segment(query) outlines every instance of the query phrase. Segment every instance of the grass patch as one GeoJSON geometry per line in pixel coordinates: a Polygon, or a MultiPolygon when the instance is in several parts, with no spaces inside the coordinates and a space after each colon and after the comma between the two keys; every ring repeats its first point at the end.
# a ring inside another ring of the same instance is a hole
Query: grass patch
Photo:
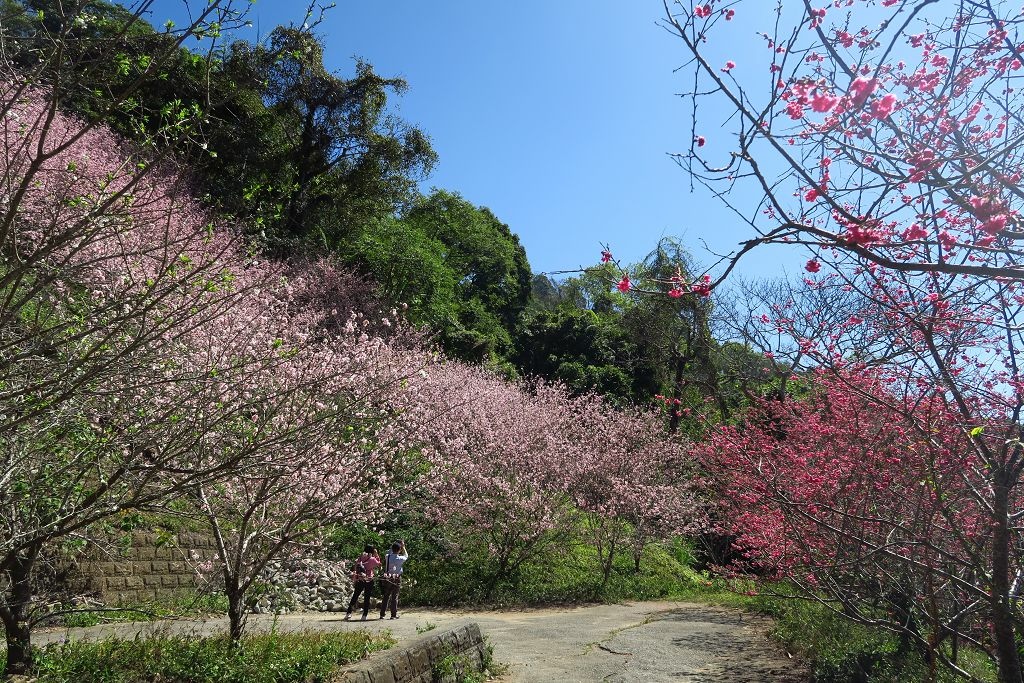
{"type": "Polygon", "coordinates": [[[228,607],[227,597],[222,594],[216,593],[184,593],[173,598],[151,602],[125,605],[117,607],[89,609],[77,609],[64,613],[59,613],[44,621],[41,625],[72,628],[93,626],[106,623],[159,620],[174,617],[195,617],[214,614],[226,614],[228,607]]]}
{"type": "Polygon", "coordinates": [[[237,647],[226,637],[171,636],[161,635],[130,640],[107,640],[96,642],[71,642],[51,645],[35,650],[35,663],[31,677],[41,683],[137,683],[141,681],[159,681],[165,683],[308,683],[327,681],[340,667],[363,658],[371,652],[389,648],[396,642],[390,634],[374,634],[364,631],[322,633],[310,632],[255,634],[244,638],[237,647]]]}
{"type": "Polygon", "coordinates": [[[483,683],[493,678],[505,675],[509,669],[508,665],[496,662],[493,655],[493,647],[488,638],[485,636],[485,647],[482,655],[481,670],[477,671],[472,658],[467,655],[448,652],[441,658],[435,662],[431,673],[434,680],[453,679],[459,683],[483,683]]]}

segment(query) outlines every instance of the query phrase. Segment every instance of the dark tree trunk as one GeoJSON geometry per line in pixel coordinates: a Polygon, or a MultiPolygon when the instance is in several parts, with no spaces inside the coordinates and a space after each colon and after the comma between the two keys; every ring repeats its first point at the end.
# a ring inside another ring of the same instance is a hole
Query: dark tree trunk
{"type": "Polygon", "coordinates": [[[602,593],[607,586],[614,563],[615,551],[615,544],[614,540],[609,543],[607,555],[604,561],[603,568],[603,577],[601,587],[602,593]]]}
{"type": "Polygon", "coordinates": [[[688,357],[682,353],[676,352],[675,357],[675,371],[673,385],[673,402],[669,406],[670,413],[669,432],[674,435],[678,433],[681,417],[680,403],[682,398],[684,373],[688,361],[688,357]]]}
{"type": "Polygon", "coordinates": [[[6,666],[3,673],[5,677],[16,675],[29,676],[32,664],[31,635],[29,612],[32,597],[31,574],[37,552],[33,550],[26,554],[17,556],[7,571],[10,587],[6,603],[0,607],[0,618],[5,628],[7,652],[6,666]]]}
{"type": "Polygon", "coordinates": [[[226,592],[229,603],[228,611],[229,623],[229,631],[232,641],[237,643],[241,638],[245,628],[247,617],[245,610],[244,599],[244,594],[239,585],[237,579],[233,579],[226,582],[226,592]]]}
{"type": "Polygon", "coordinates": [[[993,510],[994,517],[992,566],[993,576],[990,598],[992,614],[993,638],[998,666],[1000,683],[1022,683],[1022,674],[1020,658],[1016,643],[1013,616],[1009,601],[1011,588],[1010,577],[1010,567],[1011,539],[1009,513],[1009,502],[1010,488],[1005,471],[995,471],[993,510]]]}
{"type": "Polygon", "coordinates": [[[510,562],[510,558],[504,555],[500,558],[497,570],[493,574],[488,582],[486,590],[486,597],[491,599],[494,595],[498,585],[501,580],[507,577],[509,570],[510,562]]]}

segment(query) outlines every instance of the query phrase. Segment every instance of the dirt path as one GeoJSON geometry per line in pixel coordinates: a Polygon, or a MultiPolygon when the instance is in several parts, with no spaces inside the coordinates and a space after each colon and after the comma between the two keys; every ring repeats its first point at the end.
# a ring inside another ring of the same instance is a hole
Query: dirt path
{"type": "MultiPolygon", "coordinates": [[[[494,645],[496,660],[510,665],[506,682],[612,683],[672,681],[686,683],[802,683],[808,679],[797,663],[765,638],[770,621],[739,611],[688,603],[668,602],[645,602],[565,608],[473,612],[409,609],[397,620],[344,622],[338,614],[310,613],[282,615],[275,627],[286,630],[313,628],[319,630],[390,629],[400,641],[432,625],[440,629],[475,620],[494,645]]],[[[224,619],[163,622],[156,624],[116,624],[92,628],[41,632],[34,637],[38,644],[70,638],[130,637],[154,631],[214,633],[226,630],[224,619]]],[[[273,618],[251,617],[251,628],[269,628],[273,618]]]]}

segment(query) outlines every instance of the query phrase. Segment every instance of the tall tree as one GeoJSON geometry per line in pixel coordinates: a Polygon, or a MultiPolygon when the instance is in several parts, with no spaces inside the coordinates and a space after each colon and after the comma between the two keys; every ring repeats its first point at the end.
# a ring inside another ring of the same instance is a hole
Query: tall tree
{"type": "Polygon", "coordinates": [[[413,320],[430,324],[438,333],[441,343],[450,354],[469,361],[503,361],[510,355],[512,338],[528,300],[532,275],[525,251],[516,235],[487,208],[475,206],[456,193],[436,189],[430,196],[420,199],[399,220],[388,220],[365,225],[352,240],[349,258],[375,276],[385,292],[395,301],[408,304],[413,320]]]}
{"type": "Polygon", "coordinates": [[[390,215],[417,197],[416,183],[427,175],[437,158],[425,134],[388,111],[389,96],[402,94],[408,86],[403,79],[380,77],[367,62],[357,61],[354,77],[345,78],[325,69],[322,40],[301,28],[277,27],[265,46],[236,41],[225,56],[222,72],[217,75],[237,90],[232,98],[213,112],[221,123],[213,128],[209,143],[217,156],[204,159],[203,170],[214,182],[214,194],[233,213],[245,216],[253,214],[264,223],[267,235],[273,242],[298,240],[334,251],[359,227],[371,219],[390,215]]]}

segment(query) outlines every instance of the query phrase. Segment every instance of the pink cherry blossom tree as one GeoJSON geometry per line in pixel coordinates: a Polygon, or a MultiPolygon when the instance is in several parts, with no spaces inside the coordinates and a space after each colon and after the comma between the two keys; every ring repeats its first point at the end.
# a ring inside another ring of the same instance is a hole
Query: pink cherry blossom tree
{"type": "Polygon", "coordinates": [[[703,515],[690,462],[679,442],[666,433],[658,415],[637,411],[620,411],[595,396],[571,397],[558,385],[510,383],[484,370],[450,362],[427,367],[417,382],[418,407],[406,415],[416,426],[432,478],[425,484],[430,516],[482,538],[496,568],[489,578],[487,588],[493,592],[500,581],[514,576],[524,563],[572,540],[581,528],[596,549],[606,583],[616,555],[700,526],[703,515]]]}
{"type": "Polygon", "coordinates": [[[438,363],[427,368],[417,383],[420,405],[408,417],[416,421],[432,478],[426,485],[427,515],[481,537],[496,566],[488,580],[487,590],[493,591],[500,581],[513,575],[524,563],[565,540],[576,513],[570,492],[579,461],[580,447],[569,440],[563,425],[573,417],[571,403],[564,390],[546,385],[529,386],[507,381],[482,368],[455,363],[438,363]]]}
{"type": "MultiPolygon", "coordinates": [[[[7,673],[26,673],[30,661],[30,629],[39,612],[31,590],[34,563],[57,542],[86,534],[95,523],[126,510],[157,506],[178,490],[225,471],[233,460],[252,451],[251,445],[226,451],[215,443],[223,434],[248,431],[256,402],[216,403],[220,387],[244,376],[250,362],[266,363],[269,353],[234,364],[214,381],[215,367],[203,366],[193,352],[206,347],[203,333],[250,289],[277,276],[268,270],[242,278],[252,263],[230,229],[215,224],[188,196],[188,186],[174,167],[151,149],[132,148],[101,127],[99,119],[84,121],[64,114],[61,103],[75,85],[67,76],[69,45],[78,5],[57,20],[65,29],[27,47],[36,58],[24,69],[0,64],[0,438],[2,442],[0,556],[5,595],[0,611],[7,639],[7,673]]],[[[122,92],[109,93],[109,107],[120,107],[146,79],[156,78],[184,41],[205,32],[212,21],[228,30],[237,16],[228,3],[217,0],[196,14],[193,23],[168,35],[160,52],[139,65],[137,76],[122,92]]],[[[5,46],[28,38],[13,35],[4,23],[0,37],[5,46]]],[[[173,125],[187,127],[194,117],[178,117],[173,125]]],[[[151,3],[141,3],[134,8],[140,15],[151,3]]]]}
{"type": "Polygon", "coordinates": [[[230,231],[216,227],[182,191],[180,179],[168,170],[150,171],[141,179],[129,158],[118,157],[119,141],[97,127],[57,154],[49,145],[65,135],[76,136],[80,123],[27,97],[7,107],[4,167],[10,221],[0,307],[0,430],[3,444],[3,521],[0,527],[0,564],[10,591],[0,610],[8,639],[8,672],[26,670],[34,608],[30,589],[32,568],[41,551],[58,540],[86,533],[94,523],[127,510],[157,505],[196,481],[225,472],[234,460],[252,452],[254,443],[226,450],[217,442],[229,433],[246,433],[263,399],[256,392],[240,393],[224,402],[225,388],[245,379],[255,367],[277,363],[270,345],[255,355],[220,358],[230,344],[209,333],[229,331],[221,321],[247,293],[280,276],[268,269],[256,271],[230,231]]]}
{"type": "Polygon", "coordinates": [[[200,517],[206,521],[216,541],[217,559],[213,572],[220,575],[229,603],[230,635],[239,640],[244,630],[246,596],[264,568],[275,557],[316,547],[325,525],[341,523],[379,523],[388,516],[388,503],[403,495],[393,479],[410,450],[409,432],[401,422],[401,414],[413,399],[408,380],[427,360],[419,348],[423,342],[392,314],[374,323],[361,313],[336,308],[335,294],[356,280],[326,264],[300,270],[232,314],[253,327],[248,336],[276,335],[281,363],[264,369],[262,376],[248,378],[248,384],[271,397],[261,409],[261,419],[276,442],[223,477],[197,485],[191,492],[200,517]],[[391,330],[386,339],[378,332],[391,330]]]}
{"type": "Polygon", "coordinates": [[[570,434],[570,440],[582,446],[577,467],[576,481],[571,490],[576,507],[582,512],[586,540],[595,547],[602,577],[602,589],[608,584],[617,555],[627,551],[633,555],[635,569],[639,571],[642,552],[649,543],[703,530],[705,526],[704,504],[701,500],[699,478],[681,441],[667,433],[660,413],[636,409],[614,409],[596,397],[590,396],[574,400],[577,417],[564,427],[570,434]]]}

